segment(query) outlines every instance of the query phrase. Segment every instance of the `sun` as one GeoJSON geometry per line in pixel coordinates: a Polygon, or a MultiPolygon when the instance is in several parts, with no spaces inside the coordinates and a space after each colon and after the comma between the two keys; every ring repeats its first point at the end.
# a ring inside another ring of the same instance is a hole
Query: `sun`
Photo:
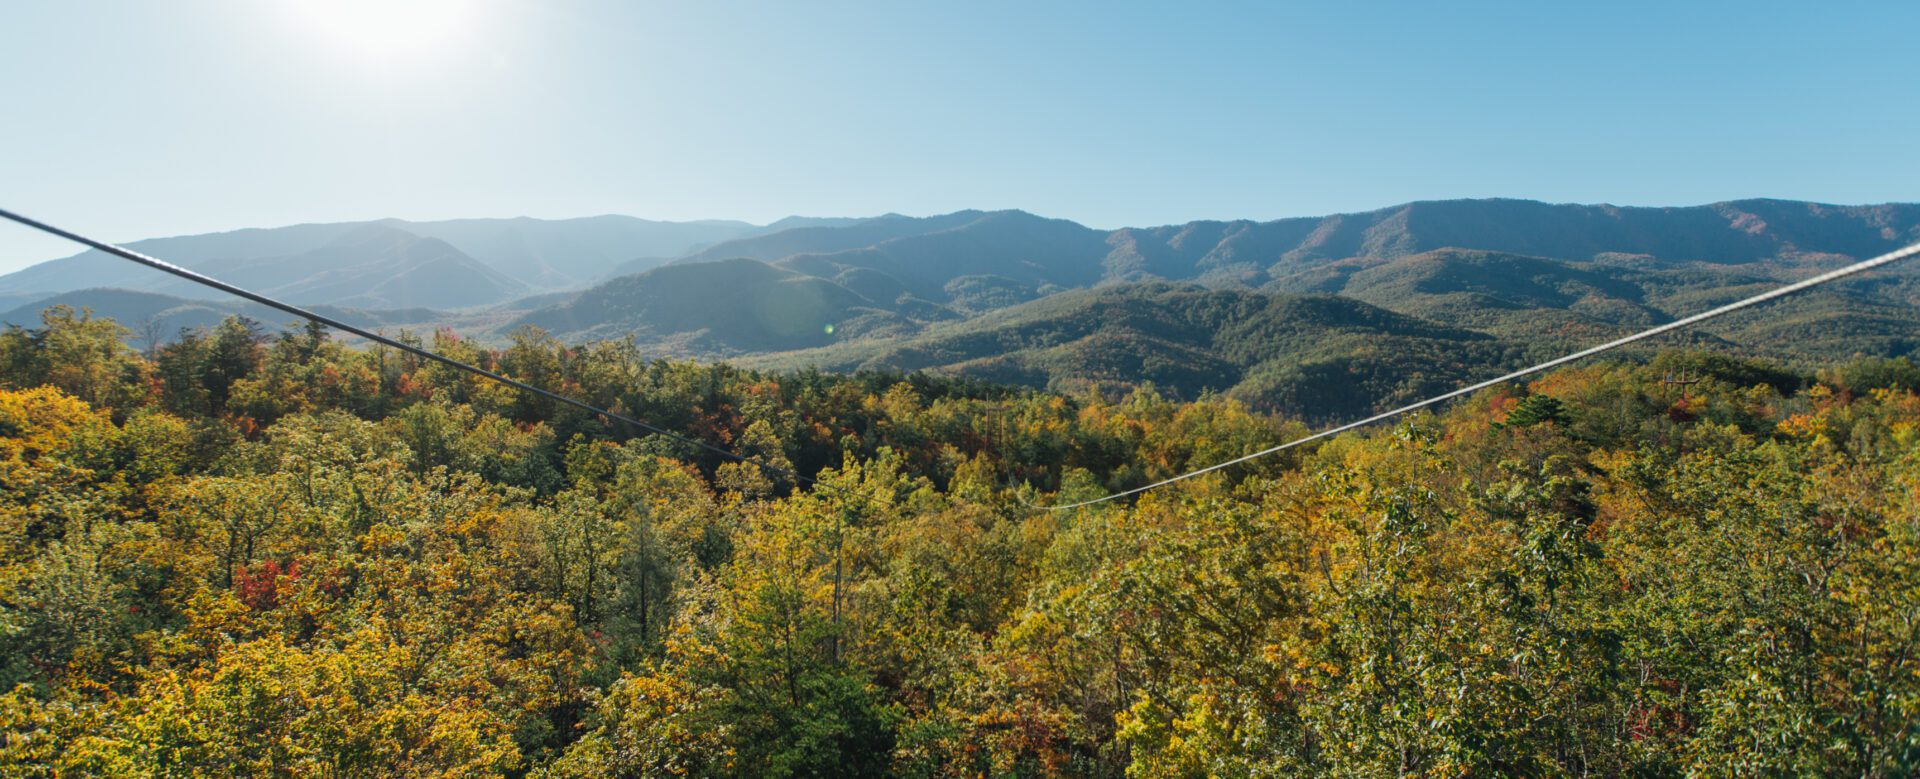
{"type": "Polygon", "coordinates": [[[424,58],[447,48],[463,34],[471,21],[473,0],[292,0],[293,22],[314,37],[354,58],[370,63],[389,64],[424,58]]]}

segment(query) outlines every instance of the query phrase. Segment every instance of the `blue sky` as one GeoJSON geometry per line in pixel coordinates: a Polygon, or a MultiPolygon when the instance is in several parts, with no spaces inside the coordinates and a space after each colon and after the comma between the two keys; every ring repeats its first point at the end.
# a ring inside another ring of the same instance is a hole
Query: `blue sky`
{"type": "MultiPolygon", "coordinates": [[[[1494,196],[1672,206],[1760,195],[1848,203],[1920,200],[1920,72],[1903,37],[1920,26],[1920,3],[1305,3],[532,2],[528,0],[169,0],[12,0],[1,24],[0,205],[114,240],[304,222],[394,217],[635,215],[663,219],[938,213],[963,208],[1021,208],[1105,228],[1213,218],[1269,218],[1368,209],[1416,199],[1494,196]]],[[[0,226],[0,272],[75,250],[12,226],[0,226]]]]}

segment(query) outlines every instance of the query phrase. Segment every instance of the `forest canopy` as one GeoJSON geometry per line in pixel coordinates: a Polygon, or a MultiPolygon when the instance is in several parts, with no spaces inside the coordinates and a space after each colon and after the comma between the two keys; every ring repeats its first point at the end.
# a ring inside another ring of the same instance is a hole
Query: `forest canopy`
{"type": "Polygon", "coordinates": [[[1308,429],[1218,396],[1177,403],[1146,387],[1113,396],[1052,394],[918,374],[773,372],[649,359],[628,342],[568,346],[529,328],[499,349],[437,333],[429,348],[819,479],[816,489],[386,348],[345,346],[316,326],[271,333],[240,318],[137,354],[117,323],[56,307],[35,327],[0,331],[0,774],[26,776],[1045,776],[1913,775],[1920,760],[1920,371],[1906,358],[1834,363],[1816,374],[1697,350],[1585,365],[1477,394],[1446,408],[1091,509],[1046,513],[1027,505],[1090,498],[1273,445],[1308,429]]]}

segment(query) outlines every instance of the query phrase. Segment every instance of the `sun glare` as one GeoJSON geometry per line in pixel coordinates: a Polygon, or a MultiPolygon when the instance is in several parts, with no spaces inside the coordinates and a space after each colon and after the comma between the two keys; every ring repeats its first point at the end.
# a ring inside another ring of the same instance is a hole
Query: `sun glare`
{"type": "Polygon", "coordinates": [[[423,58],[445,49],[460,37],[471,22],[472,0],[297,0],[293,4],[295,23],[315,37],[357,59],[375,64],[387,64],[423,58]]]}

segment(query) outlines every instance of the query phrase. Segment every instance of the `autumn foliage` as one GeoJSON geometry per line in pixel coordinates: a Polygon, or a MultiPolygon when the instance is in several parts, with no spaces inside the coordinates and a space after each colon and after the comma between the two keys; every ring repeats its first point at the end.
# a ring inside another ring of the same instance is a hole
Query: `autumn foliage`
{"type": "Polygon", "coordinates": [[[1119,397],[1051,395],[920,376],[776,374],[647,359],[620,342],[566,348],[530,331],[502,350],[439,335],[434,348],[819,478],[815,489],[383,349],[345,347],[312,327],[269,336],[239,320],[136,356],[112,323],[56,309],[41,326],[0,335],[0,776],[1080,776],[1911,775],[1920,765],[1920,402],[1910,362],[1847,363],[1814,377],[1699,352],[1575,368],[1464,400],[1453,407],[1093,509],[1044,513],[1025,505],[1097,496],[1273,444],[1305,429],[1224,400],[1170,403],[1147,388],[1119,397]]]}

